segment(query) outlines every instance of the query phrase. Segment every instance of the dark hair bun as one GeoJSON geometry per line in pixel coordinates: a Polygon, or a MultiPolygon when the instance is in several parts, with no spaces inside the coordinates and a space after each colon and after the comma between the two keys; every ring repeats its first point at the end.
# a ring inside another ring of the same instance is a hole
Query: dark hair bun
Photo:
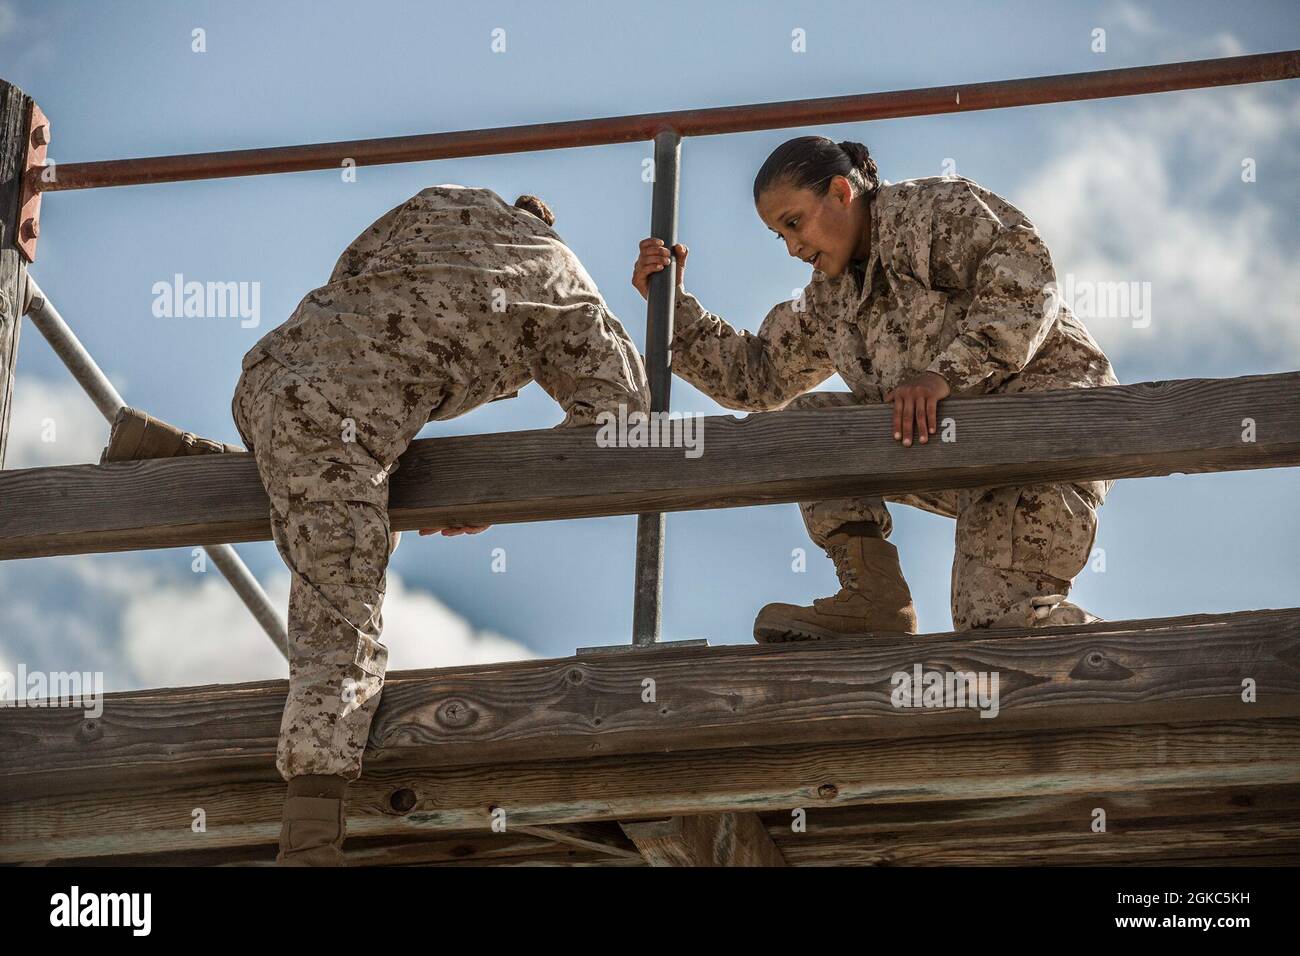
{"type": "Polygon", "coordinates": [[[852,165],[862,173],[869,186],[873,188],[878,182],[878,172],[876,162],[871,158],[868,148],[863,144],[851,141],[844,141],[837,144],[842,151],[847,155],[852,165]]]}
{"type": "Polygon", "coordinates": [[[838,143],[826,137],[809,135],[790,139],[773,150],[756,175],[753,189],[754,199],[757,204],[763,192],[774,185],[785,183],[825,196],[834,177],[846,177],[853,185],[855,194],[871,193],[879,186],[878,167],[864,144],[848,141],[838,143]]]}
{"type": "Polygon", "coordinates": [[[514,206],[529,212],[545,222],[547,226],[553,226],[555,222],[555,216],[548,206],[538,197],[531,195],[521,195],[516,199],[514,206]]]}

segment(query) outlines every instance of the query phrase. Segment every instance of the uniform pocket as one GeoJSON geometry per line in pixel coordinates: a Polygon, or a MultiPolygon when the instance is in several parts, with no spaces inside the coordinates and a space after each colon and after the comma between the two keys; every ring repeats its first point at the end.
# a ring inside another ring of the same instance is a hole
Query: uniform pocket
{"type": "Polygon", "coordinates": [[[288,476],[288,513],[286,521],[290,546],[299,571],[318,584],[332,584],[375,589],[382,593],[388,560],[390,527],[387,510],[387,482],[374,483],[376,468],[346,463],[326,462],[315,465],[311,473],[288,476]]]}

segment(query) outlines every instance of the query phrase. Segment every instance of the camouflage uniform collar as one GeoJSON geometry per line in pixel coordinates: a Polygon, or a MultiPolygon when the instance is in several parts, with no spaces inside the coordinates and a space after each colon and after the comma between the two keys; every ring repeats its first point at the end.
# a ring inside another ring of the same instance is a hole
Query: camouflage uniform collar
{"type": "Polygon", "coordinates": [[[853,292],[859,302],[863,301],[870,295],[873,275],[880,260],[879,243],[879,218],[876,200],[879,193],[879,187],[870,194],[868,207],[870,236],[869,253],[865,266],[853,262],[847,272],[854,283],[853,292]]]}

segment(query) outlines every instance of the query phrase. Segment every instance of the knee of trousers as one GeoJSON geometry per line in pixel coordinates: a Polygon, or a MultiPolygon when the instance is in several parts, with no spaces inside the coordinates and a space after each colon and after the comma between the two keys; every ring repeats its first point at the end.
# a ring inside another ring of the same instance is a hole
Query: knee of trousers
{"type": "Polygon", "coordinates": [[[1018,609],[1029,609],[1031,599],[1052,594],[1068,594],[1072,581],[1088,561],[1096,537],[1097,517],[1094,506],[1074,485],[1065,484],[1009,488],[975,489],[963,494],[957,521],[952,602],[955,627],[981,627],[1018,609]]]}

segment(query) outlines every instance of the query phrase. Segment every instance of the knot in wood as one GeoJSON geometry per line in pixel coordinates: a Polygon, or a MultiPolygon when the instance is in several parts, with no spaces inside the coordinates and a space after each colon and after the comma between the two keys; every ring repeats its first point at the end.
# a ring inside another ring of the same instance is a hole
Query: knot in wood
{"type": "Polygon", "coordinates": [[[838,795],[838,788],[833,784],[827,783],[818,787],[817,794],[819,798],[826,800],[835,799],[838,795]]]}
{"type": "Polygon", "coordinates": [[[101,724],[97,720],[91,719],[87,719],[82,721],[77,730],[77,738],[82,742],[92,742],[100,739],[103,733],[101,724]]]}
{"type": "Polygon", "coordinates": [[[1069,675],[1074,679],[1122,681],[1133,677],[1134,673],[1119,662],[1109,657],[1100,648],[1086,652],[1069,675]]]}
{"type": "Polygon", "coordinates": [[[390,794],[389,805],[394,812],[401,814],[405,814],[415,807],[417,800],[415,792],[410,788],[400,788],[395,790],[390,794]]]}
{"type": "Polygon", "coordinates": [[[449,699],[439,706],[435,714],[435,719],[441,726],[451,729],[462,729],[472,725],[478,720],[478,712],[467,702],[460,699],[449,699]]]}

